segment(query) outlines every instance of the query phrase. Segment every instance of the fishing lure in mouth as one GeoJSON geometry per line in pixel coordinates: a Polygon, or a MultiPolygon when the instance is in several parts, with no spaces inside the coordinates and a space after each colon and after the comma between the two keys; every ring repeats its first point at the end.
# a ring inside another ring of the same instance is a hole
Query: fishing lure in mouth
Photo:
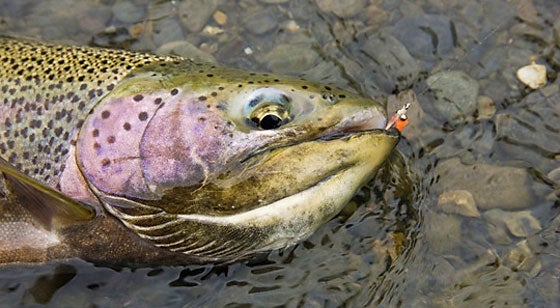
{"type": "Polygon", "coordinates": [[[407,114],[407,112],[411,105],[411,103],[406,103],[402,108],[398,109],[388,122],[384,130],[388,130],[393,127],[399,131],[400,133],[408,124],[409,120],[407,114]]]}

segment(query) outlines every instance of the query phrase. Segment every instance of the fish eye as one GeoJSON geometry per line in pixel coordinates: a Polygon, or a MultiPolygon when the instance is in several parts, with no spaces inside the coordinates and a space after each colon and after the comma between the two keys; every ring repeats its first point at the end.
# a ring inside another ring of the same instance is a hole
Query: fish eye
{"type": "Polygon", "coordinates": [[[275,129],[291,121],[290,106],[290,100],[287,95],[280,91],[272,89],[258,89],[253,95],[246,107],[246,119],[249,125],[265,130],[275,129]]]}
{"type": "Polygon", "coordinates": [[[289,121],[289,112],[284,107],[280,105],[275,104],[263,107],[256,110],[251,114],[250,119],[254,124],[256,126],[260,128],[265,130],[278,128],[289,121]]]}

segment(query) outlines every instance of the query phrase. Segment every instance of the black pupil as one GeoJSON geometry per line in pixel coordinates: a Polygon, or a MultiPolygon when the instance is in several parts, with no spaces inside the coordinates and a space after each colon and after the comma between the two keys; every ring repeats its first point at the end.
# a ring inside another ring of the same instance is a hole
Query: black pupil
{"type": "Polygon", "coordinates": [[[273,129],[279,127],[282,123],[282,119],[279,117],[273,114],[268,114],[266,115],[260,119],[259,127],[266,130],[267,129],[273,129]]]}

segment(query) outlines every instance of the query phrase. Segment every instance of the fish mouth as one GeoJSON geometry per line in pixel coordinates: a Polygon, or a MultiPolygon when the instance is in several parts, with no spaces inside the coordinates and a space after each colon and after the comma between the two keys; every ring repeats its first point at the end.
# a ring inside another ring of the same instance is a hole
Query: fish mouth
{"type": "MultiPolygon", "coordinates": [[[[373,177],[376,171],[386,159],[400,138],[400,134],[395,130],[372,129],[364,131],[351,131],[300,143],[296,147],[315,148],[318,144],[326,148],[331,143],[336,143],[337,149],[331,150],[331,154],[337,157],[345,157],[349,160],[338,164],[334,163],[307,174],[315,173],[313,181],[294,192],[255,208],[243,212],[225,216],[219,216],[195,214],[178,215],[183,219],[216,226],[233,226],[244,229],[258,230],[262,234],[258,244],[252,249],[259,251],[280,248],[294,244],[310,235],[326,222],[338,214],[354,195],[357,190],[373,177]],[[363,146],[369,146],[376,151],[362,150],[363,146]],[[344,152],[349,147],[357,150],[344,152]]],[[[302,164],[308,163],[314,159],[306,159],[302,164]]],[[[297,151],[288,147],[285,151],[297,151]]],[[[316,166],[320,166],[322,161],[318,160],[316,166]]],[[[283,151],[282,148],[271,151],[283,151]]],[[[322,155],[331,155],[323,152],[322,155]]]]}

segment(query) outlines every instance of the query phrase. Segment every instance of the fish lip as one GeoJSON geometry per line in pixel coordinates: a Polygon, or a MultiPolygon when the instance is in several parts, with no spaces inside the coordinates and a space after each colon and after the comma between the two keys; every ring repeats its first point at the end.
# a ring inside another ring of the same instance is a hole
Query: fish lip
{"type": "Polygon", "coordinates": [[[353,130],[347,131],[343,131],[338,133],[334,133],[317,138],[309,141],[318,140],[328,141],[335,140],[346,140],[354,136],[358,136],[360,135],[373,133],[376,134],[385,134],[392,137],[396,137],[400,138],[401,136],[400,132],[394,128],[387,130],[379,128],[375,128],[371,129],[355,131],[353,130]]]}

